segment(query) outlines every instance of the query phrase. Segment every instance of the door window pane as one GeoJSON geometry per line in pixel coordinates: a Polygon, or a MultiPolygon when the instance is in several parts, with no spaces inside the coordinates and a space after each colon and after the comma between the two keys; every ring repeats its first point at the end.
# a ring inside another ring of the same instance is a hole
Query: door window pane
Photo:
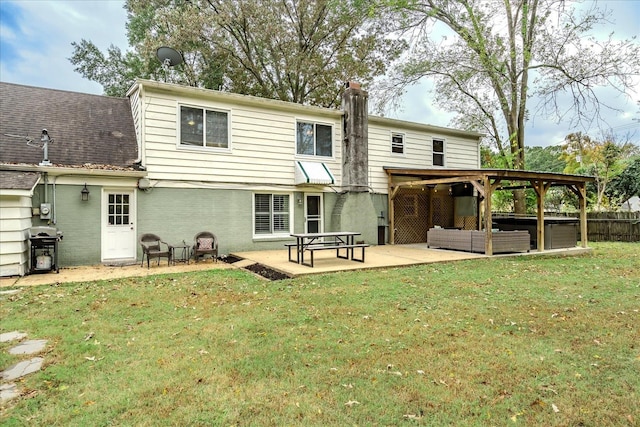
{"type": "Polygon", "coordinates": [[[130,212],[129,195],[127,194],[108,194],[107,211],[107,220],[109,225],[128,225],[130,217],[129,212],[130,212]]]}

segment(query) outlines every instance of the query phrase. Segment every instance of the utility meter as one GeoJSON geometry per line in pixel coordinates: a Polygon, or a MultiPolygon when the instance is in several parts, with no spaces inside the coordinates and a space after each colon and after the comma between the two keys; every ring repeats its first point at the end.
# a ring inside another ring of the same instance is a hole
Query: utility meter
{"type": "Polygon", "coordinates": [[[49,203],[42,203],[40,206],[40,219],[51,219],[51,204],[49,203]]]}

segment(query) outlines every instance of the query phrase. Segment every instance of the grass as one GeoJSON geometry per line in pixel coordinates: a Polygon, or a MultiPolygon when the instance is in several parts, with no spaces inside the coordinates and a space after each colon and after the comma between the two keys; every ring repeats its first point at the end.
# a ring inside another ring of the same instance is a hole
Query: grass
{"type": "MultiPolygon", "coordinates": [[[[492,425],[601,426],[638,425],[640,416],[640,245],[636,243],[595,243],[593,254],[563,258],[529,256],[476,260],[393,269],[336,273],[268,283],[242,270],[224,270],[28,288],[1,301],[0,312],[2,331],[22,330],[34,339],[49,339],[43,370],[17,383],[23,394],[3,407],[0,423],[7,426],[36,425],[94,426],[113,425],[261,425],[429,425],[487,426],[492,425]]],[[[7,353],[10,344],[0,344],[0,367],[7,367],[21,359],[7,353]]]]}

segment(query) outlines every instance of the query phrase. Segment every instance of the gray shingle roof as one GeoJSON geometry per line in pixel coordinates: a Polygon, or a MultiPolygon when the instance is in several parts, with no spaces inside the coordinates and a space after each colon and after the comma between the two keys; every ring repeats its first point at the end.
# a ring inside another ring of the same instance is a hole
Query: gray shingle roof
{"type": "Polygon", "coordinates": [[[7,171],[0,171],[0,189],[7,190],[31,190],[35,185],[41,173],[35,172],[7,171]]]}
{"type": "Polygon", "coordinates": [[[136,137],[129,100],[125,98],[117,98],[12,84],[0,82],[0,163],[10,164],[14,163],[37,164],[43,160],[43,151],[36,147],[28,146],[26,138],[10,137],[6,134],[33,138],[34,142],[39,142],[43,128],[47,129],[49,136],[55,141],[49,144],[49,160],[55,166],[81,166],[87,164],[100,165],[116,169],[131,168],[138,155],[136,137]]]}

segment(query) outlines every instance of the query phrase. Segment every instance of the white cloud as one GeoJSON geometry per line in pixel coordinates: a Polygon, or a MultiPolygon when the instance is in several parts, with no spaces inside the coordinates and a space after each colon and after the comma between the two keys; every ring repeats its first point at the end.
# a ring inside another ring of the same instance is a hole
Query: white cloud
{"type": "Polygon", "coordinates": [[[127,44],[125,24],[127,19],[126,12],[123,8],[124,1],[46,1],[6,2],[20,10],[23,20],[18,23],[19,33],[3,25],[2,30],[3,43],[9,43],[14,46],[18,54],[16,58],[7,58],[0,53],[0,77],[2,81],[35,86],[98,94],[102,93],[102,87],[98,84],[85,79],[78,73],[74,71],[74,67],[68,60],[73,54],[72,42],[80,42],[82,38],[93,41],[103,52],[112,44],[126,50],[127,44]]]}
{"type": "MultiPolygon", "coordinates": [[[[73,70],[73,66],[69,61],[73,51],[71,43],[84,39],[92,41],[103,53],[112,44],[124,51],[128,48],[126,33],[127,16],[123,0],[90,0],[14,1],[0,0],[0,8],[20,9],[21,17],[16,29],[3,22],[0,28],[2,43],[14,47],[18,55],[13,57],[0,51],[0,81],[87,93],[102,94],[102,88],[99,84],[89,81],[73,70]]],[[[448,126],[453,115],[436,107],[432,101],[432,84],[427,80],[409,89],[403,100],[402,111],[386,112],[389,117],[441,126],[448,126]]],[[[608,0],[599,3],[613,9],[616,25],[611,28],[626,38],[638,34],[640,0],[608,0]]],[[[573,130],[565,123],[557,124],[552,121],[536,118],[527,124],[527,137],[530,145],[548,145],[560,143],[566,134],[573,130]]],[[[607,120],[613,128],[625,128],[633,118],[637,118],[639,106],[635,102],[640,101],[640,80],[639,89],[633,96],[634,101],[625,102],[612,98],[623,109],[623,113],[610,113],[607,120]]],[[[444,28],[434,27],[432,31],[433,38],[447,34],[444,28]]]]}

